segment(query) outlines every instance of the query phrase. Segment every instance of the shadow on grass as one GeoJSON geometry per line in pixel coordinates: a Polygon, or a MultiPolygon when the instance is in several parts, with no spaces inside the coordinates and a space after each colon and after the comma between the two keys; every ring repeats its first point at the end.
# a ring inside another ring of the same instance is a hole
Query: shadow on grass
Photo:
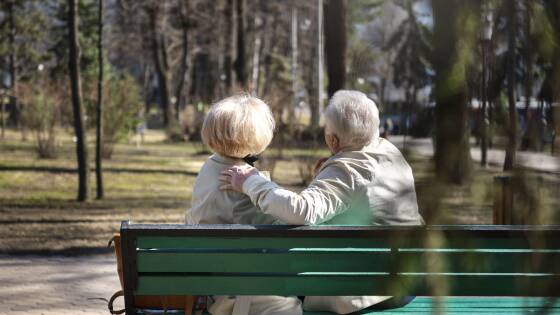
{"type": "Polygon", "coordinates": [[[110,254],[114,252],[114,248],[102,247],[70,247],[72,248],[58,249],[60,250],[52,249],[42,249],[32,250],[20,249],[10,250],[0,249],[0,255],[28,256],[78,256],[89,255],[110,254]]]}
{"type": "Polygon", "coordinates": [[[191,203],[188,198],[183,199],[162,197],[125,197],[123,198],[114,198],[84,202],[78,202],[72,199],[18,199],[17,201],[12,199],[0,198],[0,203],[3,208],[28,209],[47,209],[70,210],[108,210],[120,208],[129,209],[159,209],[157,208],[168,209],[185,208],[191,203]]]}
{"type": "MultiPolygon", "coordinates": [[[[199,173],[190,171],[169,169],[148,169],[126,168],[104,168],[102,172],[115,173],[124,173],[147,174],[165,174],[174,175],[197,176],[199,173]]],[[[77,169],[73,168],[59,167],[28,166],[12,166],[0,165],[0,171],[13,172],[37,172],[60,173],[66,173],[73,174],[77,173],[77,169]]],[[[90,171],[95,171],[95,169],[91,167],[90,171]]]]}

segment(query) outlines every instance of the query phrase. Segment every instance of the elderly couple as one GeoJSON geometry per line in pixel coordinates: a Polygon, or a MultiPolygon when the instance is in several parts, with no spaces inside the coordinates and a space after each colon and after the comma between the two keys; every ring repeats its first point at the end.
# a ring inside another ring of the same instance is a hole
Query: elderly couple
{"type": "MultiPolygon", "coordinates": [[[[213,105],[204,122],[202,129],[202,140],[215,152],[204,164],[194,184],[191,209],[186,212],[186,224],[239,224],[354,225],[420,225],[424,222],[418,211],[412,170],[398,149],[388,141],[379,137],[379,114],[375,103],[359,91],[338,91],[331,99],[325,111],[325,141],[332,154],[329,158],[317,162],[315,178],[300,194],[284,189],[267,178],[251,165],[272,140],[274,121],[268,106],[260,99],[246,95],[240,95],[227,98],[213,105]]],[[[302,301],[296,297],[266,296],[216,296],[208,311],[213,314],[301,314],[303,309],[310,311],[328,311],[345,314],[367,308],[389,307],[402,302],[390,297],[370,296],[351,296],[335,297],[307,296],[302,301]]]]}

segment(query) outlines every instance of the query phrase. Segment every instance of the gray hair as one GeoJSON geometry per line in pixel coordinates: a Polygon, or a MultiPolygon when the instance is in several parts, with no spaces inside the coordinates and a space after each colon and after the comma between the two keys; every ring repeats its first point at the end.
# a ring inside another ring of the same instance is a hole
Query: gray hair
{"type": "Polygon", "coordinates": [[[367,145],[379,137],[379,112],[376,104],[363,93],[358,91],[344,90],[339,90],[331,98],[325,112],[325,119],[327,125],[332,132],[337,135],[342,145],[362,148],[367,145]]]}

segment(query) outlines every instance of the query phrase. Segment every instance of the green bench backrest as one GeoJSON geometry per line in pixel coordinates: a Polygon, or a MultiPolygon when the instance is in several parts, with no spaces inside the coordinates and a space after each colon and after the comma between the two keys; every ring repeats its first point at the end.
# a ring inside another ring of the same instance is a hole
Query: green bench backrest
{"type": "Polygon", "coordinates": [[[129,295],[376,295],[521,296],[560,296],[560,228],[556,226],[533,227],[519,226],[439,226],[417,227],[283,227],[155,225],[132,225],[124,222],[121,228],[125,282],[125,288],[129,295]]]}

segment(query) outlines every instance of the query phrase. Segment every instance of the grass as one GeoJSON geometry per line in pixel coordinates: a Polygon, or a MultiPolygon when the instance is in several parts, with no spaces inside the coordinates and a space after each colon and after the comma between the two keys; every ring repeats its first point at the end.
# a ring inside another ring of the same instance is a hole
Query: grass
{"type": "MultiPolygon", "coordinates": [[[[201,144],[165,144],[163,132],[149,131],[145,143],[139,147],[132,143],[117,144],[112,160],[104,160],[105,199],[80,203],[75,201],[77,190],[76,162],[73,141],[62,132],[60,138],[60,153],[56,159],[37,159],[33,141],[22,142],[19,133],[8,131],[6,139],[0,141],[0,252],[35,253],[83,253],[104,248],[114,232],[118,231],[120,221],[181,223],[190,204],[192,188],[197,173],[208,154],[200,154],[201,144]]],[[[489,169],[477,169],[472,184],[462,187],[440,187],[432,181],[432,162],[427,158],[410,152],[407,156],[416,177],[419,204],[424,216],[432,223],[447,224],[464,224],[491,223],[493,194],[493,176],[500,171],[489,169]]],[[[279,184],[296,191],[303,189],[300,171],[295,165],[329,154],[325,148],[320,147],[315,149],[294,148],[281,150],[283,156],[275,165],[274,178],[279,184]]],[[[545,187],[550,191],[558,190],[559,175],[546,175],[545,187]]],[[[558,198],[549,192],[544,204],[553,209],[558,209],[558,198]]],[[[273,148],[265,153],[269,157],[278,154],[278,150],[273,148]]],[[[95,177],[91,173],[92,195],[95,188],[95,177]]]]}

